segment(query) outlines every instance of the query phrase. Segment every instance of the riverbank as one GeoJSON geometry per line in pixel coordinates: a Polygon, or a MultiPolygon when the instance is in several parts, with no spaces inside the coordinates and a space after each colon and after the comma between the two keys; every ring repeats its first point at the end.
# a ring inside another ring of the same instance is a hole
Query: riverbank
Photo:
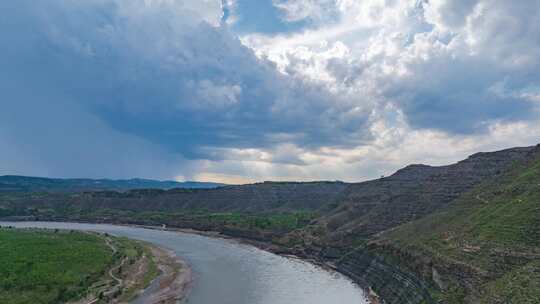
{"type": "MultiPolygon", "coordinates": [[[[28,227],[92,231],[153,243],[167,248],[186,259],[193,268],[196,282],[189,293],[189,303],[198,304],[218,303],[234,304],[270,303],[277,304],[300,303],[320,304],[331,303],[367,303],[367,294],[345,276],[327,271],[313,264],[298,259],[286,258],[257,249],[253,246],[246,246],[232,239],[228,240],[220,237],[206,237],[191,233],[177,233],[173,231],[159,231],[163,229],[142,229],[138,227],[114,225],[104,225],[58,222],[0,222],[1,225],[10,225],[21,228],[28,227]]],[[[155,287],[159,283],[153,283],[155,287]]]]}
{"type": "Polygon", "coordinates": [[[191,269],[186,262],[176,255],[173,251],[152,245],[149,245],[158,267],[161,272],[160,276],[156,278],[148,288],[140,292],[138,297],[133,302],[133,304],[175,304],[187,300],[192,283],[192,274],[191,269]]]}
{"type": "Polygon", "coordinates": [[[149,243],[97,232],[78,232],[66,229],[16,228],[0,227],[0,251],[2,257],[0,263],[11,266],[0,269],[3,278],[0,282],[0,303],[27,303],[33,299],[40,299],[43,303],[63,302],[74,304],[129,303],[141,297],[143,304],[175,304],[187,298],[191,284],[191,271],[188,265],[170,250],[149,243]],[[43,290],[28,282],[38,282],[38,286],[51,286],[43,290]]]}
{"type": "Polygon", "coordinates": [[[317,266],[326,271],[338,273],[346,277],[356,284],[359,288],[363,290],[366,296],[365,300],[370,304],[380,304],[385,302],[383,300],[371,287],[358,285],[355,280],[349,276],[349,273],[344,272],[333,264],[309,257],[306,255],[299,255],[285,247],[267,242],[245,238],[232,236],[216,231],[203,231],[185,228],[165,227],[129,224],[113,224],[115,225],[135,228],[139,228],[180,233],[193,234],[211,238],[218,238],[244,245],[252,246],[261,250],[265,251],[287,258],[303,261],[317,266]]]}
{"type": "Polygon", "coordinates": [[[191,271],[188,265],[171,251],[150,243],[123,238],[113,238],[105,234],[107,244],[112,251],[114,255],[118,256],[118,262],[107,271],[105,279],[93,285],[87,297],[71,304],[96,304],[105,303],[122,304],[126,303],[163,304],[175,304],[187,298],[191,284],[191,271]]]}

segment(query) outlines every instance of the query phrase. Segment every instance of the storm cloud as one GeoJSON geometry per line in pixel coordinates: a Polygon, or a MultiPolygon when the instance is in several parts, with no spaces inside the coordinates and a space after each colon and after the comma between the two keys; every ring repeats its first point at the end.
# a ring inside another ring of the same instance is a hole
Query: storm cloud
{"type": "MultiPolygon", "coordinates": [[[[448,142],[491,137],[496,139],[466,149],[499,147],[499,138],[492,137],[503,128],[524,128],[532,133],[537,123],[540,88],[540,6],[537,0],[514,2],[492,0],[460,1],[387,1],[267,0],[261,8],[272,7],[274,24],[259,32],[249,8],[243,1],[106,0],[84,1],[57,0],[39,1],[20,0],[0,2],[4,16],[0,21],[0,86],[1,92],[0,133],[0,162],[4,172],[57,176],[195,178],[213,173],[259,179],[361,179],[387,172],[406,162],[418,159],[421,155],[412,153],[398,162],[390,154],[415,138],[443,138],[448,142]]],[[[434,160],[452,160],[469,151],[462,150],[450,155],[443,154],[434,160]]],[[[529,136],[517,143],[529,143],[529,136]]]]}

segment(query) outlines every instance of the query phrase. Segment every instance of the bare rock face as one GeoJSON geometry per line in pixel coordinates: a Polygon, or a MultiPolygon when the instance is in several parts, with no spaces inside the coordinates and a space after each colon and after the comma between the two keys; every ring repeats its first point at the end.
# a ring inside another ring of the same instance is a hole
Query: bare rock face
{"type": "Polygon", "coordinates": [[[389,264],[381,258],[374,255],[367,251],[356,251],[344,257],[342,261],[336,267],[339,271],[346,274],[359,284],[364,287],[368,286],[370,291],[377,290],[381,303],[396,304],[434,304],[437,302],[433,300],[428,291],[429,287],[426,283],[411,274],[401,270],[394,265],[389,264]]]}
{"type": "Polygon", "coordinates": [[[377,233],[422,217],[446,206],[460,195],[487,179],[502,173],[514,164],[527,158],[538,147],[517,148],[487,153],[477,153],[464,160],[452,165],[436,167],[424,165],[410,165],[398,171],[391,176],[377,180],[349,185],[343,192],[340,205],[328,213],[320,222],[326,225],[335,241],[343,242],[352,241],[352,238],[367,238],[377,233]]]}

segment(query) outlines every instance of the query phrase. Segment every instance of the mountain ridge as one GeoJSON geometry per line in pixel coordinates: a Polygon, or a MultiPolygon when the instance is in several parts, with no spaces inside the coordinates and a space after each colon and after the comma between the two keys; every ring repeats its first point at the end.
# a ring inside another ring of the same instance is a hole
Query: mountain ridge
{"type": "Polygon", "coordinates": [[[122,179],[101,179],[79,178],[57,178],[39,177],[16,175],[2,175],[0,178],[0,191],[84,191],[107,190],[113,190],[124,191],[128,190],[149,188],[169,190],[175,188],[215,188],[225,186],[225,184],[206,182],[195,182],[191,181],[181,182],[172,181],[168,180],[164,181],[140,178],[122,179]]]}
{"type": "Polygon", "coordinates": [[[506,149],[493,152],[476,153],[461,161],[446,166],[409,165],[389,176],[380,179],[359,183],[350,184],[343,193],[339,206],[327,212],[319,221],[335,232],[334,238],[344,241],[350,235],[357,239],[359,235],[369,236],[409,221],[417,219],[445,207],[449,203],[484,180],[500,174],[506,170],[515,162],[523,161],[533,152],[539,148],[535,146],[506,149]]]}

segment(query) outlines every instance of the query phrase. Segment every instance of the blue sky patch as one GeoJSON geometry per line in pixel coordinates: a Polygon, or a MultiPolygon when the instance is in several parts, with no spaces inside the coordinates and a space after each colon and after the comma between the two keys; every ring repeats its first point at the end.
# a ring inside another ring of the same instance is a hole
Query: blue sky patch
{"type": "Polygon", "coordinates": [[[238,0],[236,12],[239,20],[232,25],[232,30],[240,34],[253,33],[275,34],[280,33],[294,32],[302,29],[309,25],[308,21],[289,22],[285,21],[281,18],[283,14],[273,4],[271,0],[262,0],[258,1],[248,0],[238,0]]]}

